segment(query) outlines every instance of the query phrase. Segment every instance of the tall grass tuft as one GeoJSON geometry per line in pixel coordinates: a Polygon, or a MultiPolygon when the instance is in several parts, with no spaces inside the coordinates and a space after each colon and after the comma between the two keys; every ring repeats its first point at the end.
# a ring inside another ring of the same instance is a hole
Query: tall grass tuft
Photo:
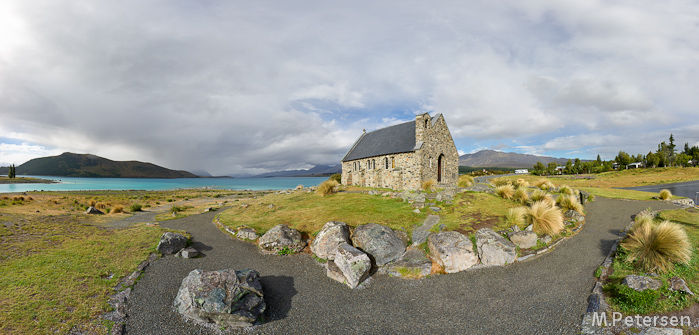
{"type": "Polygon", "coordinates": [[[529,199],[529,195],[526,189],[527,188],[517,188],[514,195],[514,199],[518,201],[522,204],[526,204],[529,199]]]}
{"type": "Polygon", "coordinates": [[[533,226],[534,231],[538,234],[547,234],[551,236],[559,234],[564,228],[563,215],[559,209],[554,205],[552,205],[548,202],[544,201],[539,201],[534,203],[533,203],[529,209],[529,213],[533,226]]]}
{"type": "Polygon", "coordinates": [[[543,190],[547,190],[551,188],[555,187],[555,186],[550,180],[544,178],[537,180],[534,184],[534,186],[539,188],[543,190]]]}
{"type": "Polygon", "coordinates": [[[671,198],[672,198],[672,194],[670,190],[666,189],[662,189],[659,194],[659,198],[663,200],[667,200],[671,198]]]}
{"type": "Polygon", "coordinates": [[[325,196],[333,194],[336,190],[336,188],[339,184],[338,182],[332,179],[330,179],[323,182],[317,187],[316,192],[322,196],[325,196]]]}
{"type": "Polygon", "coordinates": [[[111,213],[116,214],[125,212],[124,211],[124,207],[120,205],[116,205],[111,211],[111,213]]]}
{"type": "Polygon", "coordinates": [[[500,177],[501,178],[497,178],[491,179],[491,181],[496,187],[508,185],[511,185],[511,181],[508,179],[500,177]]]}
{"type": "Polygon", "coordinates": [[[513,184],[515,187],[520,188],[528,187],[529,185],[529,184],[526,180],[519,178],[521,179],[517,179],[513,184]]]}
{"type": "Polygon", "coordinates": [[[469,187],[474,185],[474,180],[472,176],[468,175],[460,175],[459,177],[458,186],[461,187],[469,187]]]}
{"type": "Polygon", "coordinates": [[[567,185],[562,185],[561,187],[560,185],[559,192],[560,194],[569,195],[574,195],[575,193],[575,192],[572,188],[567,185]]]}
{"type": "Polygon", "coordinates": [[[88,202],[88,205],[92,207],[94,207],[97,203],[98,202],[94,199],[90,199],[88,202]]]}
{"type": "Polygon", "coordinates": [[[526,224],[526,217],[528,213],[527,207],[516,207],[510,209],[505,216],[505,223],[509,226],[516,225],[521,228],[524,228],[526,224]]]}
{"type": "Polygon", "coordinates": [[[422,185],[422,190],[427,192],[428,191],[434,191],[437,183],[436,180],[432,179],[424,181],[423,180],[421,187],[422,185]]]}
{"type": "Polygon", "coordinates": [[[334,180],[338,182],[338,183],[342,183],[341,182],[342,175],[340,174],[334,174],[332,175],[331,175],[329,179],[332,180],[334,180]]]}
{"type": "Polygon", "coordinates": [[[569,210],[573,210],[583,215],[584,209],[580,203],[575,195],[560,195],[556,202],[558,206],[564,209],[569,210]]]}
{"type": "Polygon", "coordinates": [[[679,225],[666,220],[658,224],[654,224],[652,218],[646,216],[638,218],[638,222],[633,230],[621,245],[627,252],[627,261],[635,263],[635,266],[645,271],[656,271],[665,273],[673,269],[675,263],[689,264],[692,253],[690,244],[686,233],[683,228],[679,225]]]}
{"type": "Polygon", "coordinates": [[[543,199],[547,196],[547,192],[546,192],[542,190],[537,190],[533,191],[530,197],[532,201],[539,201],[543,199]]]}
{"type": "Polygon", "coordinates": [[[508,184],[506,185],[502,185],[495,188],[495,190],[496,194],[504,199],[512,199],[515,194],[515,190],[513,186],[508,184]]]}

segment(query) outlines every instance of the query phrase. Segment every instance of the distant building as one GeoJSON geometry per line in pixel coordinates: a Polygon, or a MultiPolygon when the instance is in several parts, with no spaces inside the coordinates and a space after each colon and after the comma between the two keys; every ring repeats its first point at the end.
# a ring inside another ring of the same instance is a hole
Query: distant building
{"type": "Polygon", "coordinates": [[[643,167],[645,165],[641,162],[637,162],[633,163],[626,165],[626,169],[634,169],[643,167]]]}
{"type": "Polygon", "coordinates": [[[416,116],[415,120],[362,134],[342,160],[342,184],[383,188],[390,188],[396,190],[419,190],[423,181],[436,180],[438,188],[456,187],[458,180],[458,153],[449,130],[443,116],[439,113],[433,117],[427,113],[416,116]]]}
{"type": "Polygon", "coordinates": [[[529,173],[528,170],[529,169],[516,169],[515,172],[515,174],[525,174],[529,173]]]}

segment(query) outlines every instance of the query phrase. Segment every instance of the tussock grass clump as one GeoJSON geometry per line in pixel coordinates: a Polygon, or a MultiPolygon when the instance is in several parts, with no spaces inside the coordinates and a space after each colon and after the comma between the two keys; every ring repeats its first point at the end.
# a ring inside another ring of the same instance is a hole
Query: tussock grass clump
{"type": "Polygon", "coordinates": [[[574,195],[575,193],[575,192],[572,188],[567,185],[563,185],[559,188],[559,192],[560,194],[569,195],[574,195]]]}
{"type": "Polygon", "coordinates": [[[556,186],[549,180],[545,178],[541,178],[534,183],[533,186],[537,187],[543,190],[547,190],[550,188],[552,188],[556,186]]]}
{"type": "Polygon", "coordinates": [[[423,191],[434,191],[437,183],[436,180],[432,179],[424,181],[423,181],[421,186],[423,191]]]}
{"type": "Polygon", "coordinates": [[[124,207],[120,205],[116,205],[111,211],[111,213],[117,214],[119,213],[123,213],[124,211],[124,207]]]}
{"type": "Polygon", "coordinates": [[[21,202],[25,200],[26,199],[22,196],[15,196],[11,199],[16,202],[21,202]]]}
{"type": "Polygon", "coordinates": [[[569,210],[573,210],[581,214],[583,214],[584,209],[582,205],[580,204],[576,196],[572,195],[563,195],[559,196],[556,202],[558,206],[564,209],[569,210]]]}
{"type": "Polygon", "coordinates": [[[130,212],[133,212],[142,211],[142,205],[140,204],[132,204],[129,209],[130,209],[130,212]]]}
{"type": "Polygon", "coordinates": [[[547,196],[547,192],[546,192],[542,190],[537,190],[533,191],[530,197],[532,201],[539,201],[543,199],[547,196]]]}
{"type": "Polygon", "coordinates": [[[319,184],[316,190],[316,193],[322,195],[320,196],[325,196],[333,194],[336,190],[336,188],[339,184],[336,180],[330,179],[329,179],[319,184]]]}
{"type": "Polygon", "coordinates": [[[532,222],[534,231],[538,234],[547,234],[551,236],[557,235],[564,229],[563,216],[560,209],[546,201],[539,201],[534,203],[533,203],[529,209],[529,215],[532,222]]]}
{"type": "Polygon", "coordinates": [[[97,203],[98,202],[94,199],[92,199],[88,201],[88,206],[92,207],[96,207],[95,206],[97,203]]]}
{"type": "Polygon", "coordinates": [[[505,216],[505,223],[510,226],[515,225],[519,226],[520,228],[524,228],[527,222],[526,218],[528,211],[527,207],[517,207],[509,209],[505,216]]]}
{"type": "Polygon", "coordinates": [[[517,179],[513,184],[515,186],[519,188],[529,187],[529,183],[525,180],[520,178],[521,179],[517,179]]]}
{"type": "Polygon", "coordinates": [[[94,207],[97,209],[104,210],[107,208],[107,204],[101,202],[97,202],[99,203],[96,203],[94,207]]]}
{"type": "Polygon", "coordinates": [[[513,186],[508,184],[506,185],[502,185],[495,188],[495,190],[496,194],[504,199],[512,199],[515,194],[515,190],[513,186]]]}
{"type": "Polygon", "coordinates": [[[657,271],[665,273],[673,269],[675,263],[689,264],[692,255],[691,246],[686,233],[680,225],[666,220],[658,224],[654,224],[652,218],[645,216],[637,217],[638,221],[635,227],[621,245],[627,252],[627,261],[634,263],[635,266],[645,271],[657,271]]]}
{"type": "Polygon", "coordinates": [[[529,199],[529,195],[526,189],[527,188],[517,188],[514,195],[514,199],[518,201],[523,204],[526,204],[529,199]]]}
{"type": "Polygon", "coordinates": [[[491,179],[491,181],[496,187],[508,185],[511,185],[511,181],[508,179],[500,177],[501,178],[497,178],[491,179]]]}
{"type": "Polygon", "coordinates": [[[663,200],[667,200],[673,197],[671,191],[667,189],[662,189],[659,194],[659,198],[663,200]]]}
{"type": "Polygon", "coordinates": [[[474,185],[474,180],[472,176],[466,175],[462,175],[460,176],[459,177],[458,186],[461,187],[469,187],[474,185]]]}

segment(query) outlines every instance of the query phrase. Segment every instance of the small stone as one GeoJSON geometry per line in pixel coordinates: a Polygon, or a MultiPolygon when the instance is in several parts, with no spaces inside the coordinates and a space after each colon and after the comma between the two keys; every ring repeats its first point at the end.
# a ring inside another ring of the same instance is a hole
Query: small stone
{"type": "Polygon", "coordinates": [[[190,247],[189,248],[185,248],[180,250],[174,257],[186,259],[193,258],[199,256],[199,252],[194,248],[190,247]]]}
{"type": "Polygon", "coordinates": [[[522,230],[518,227],[520,226],[514,225],[510,228],[512,232],[518,232],[522,230]]]}
{"type": "Polygon", "coordinates": [[[248,227],[245,227],[238,230],[235,235],[236,236],[240,239],[246,240],[250,240],[255,241],[258,237],[258,236],[257,232],[253,229],[248,227]]]}
{"type": "Polygon", "coordinates": [[[261,237],[260,237],[258,245],[262,250],[270,252],[278,252],[282,250],[286,247],[295,253],[299,252],[306,246],[306,242],[302,240],[301,234],[298,230],[290,228],[284,224],[276,225],[268,231],[261,237]]]}
{"type": "Polygon", "coordinates": [[[432,266],[432,262],[423,250],[419,248],[409,248],[403,256],[388,265],[387,273],[392,276],[417,279],[424,277],[430,274],[432,266]]]}
{"type": "Polygon", "coordinates": [[[647,289],[656,290],[661,287],[661,281],[657,279],[654,279],[650,277],[635,275],[627,275],[623,280],[622,284],[627,286],[637,291],[643,291],[647,289]]]}
{"type": "Polygon", "coordinates": [[[692,296],[694,296],[694,294],[689,288],[686,283],[682,278],[675,276],[670,279],[670,290],[684,292],[692,296]]]}
{"type": "Polygon", "coordinates": [[[420,214],[421,213],[420,209],[417,209],[417,208],[413,210],[413,213],[420,214]]]}
{"type": "Polygon", "coordinates": [[[540,237],[539,240],[542,243],[547,244],[551,243],[552,239],[552,237],[548,235],[543,235],[545,236],[540,237]]]}
{"type": "Polygon", "coordinates": [[[412,209],[413,208],[420,209],[425,207],[425,206],[424,202],[418,202],[411,204],[412,209]]]}
{"type": "Polygon", "coordinates": [[[162,235],[159,243],[157,247],[157,250],[164,254],[173,254],[185,247],[187,243],[187,238],[179,233],[166,232],[162,235]]]}
{"type": "Polygon", "coordinates": [[[512,232],[508,234],[508,237],[513,244],[523,249],[527,249],[532,247],[536,245],[537,239],[537,235],[532,231],[521,231],[517,232],[512,232]]]}
{"type": "Polygon", "coordinates": [[[442,210],[441,208],[437,207],[430,207],[431,210],[435,212],[438,212],[442,210]]]}
{"type": "Polygon", "coordinates": [[[533,231],[533,225],[530,224],[530,225],[525,228],[526,231],[533,231]]]}

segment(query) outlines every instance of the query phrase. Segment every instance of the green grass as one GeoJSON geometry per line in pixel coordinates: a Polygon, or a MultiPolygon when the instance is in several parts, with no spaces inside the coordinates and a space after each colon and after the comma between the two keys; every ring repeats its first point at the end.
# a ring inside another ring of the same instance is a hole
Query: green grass
{"type": "Polygon", "coordinates": [[[368,223],[374,223],[386,225],[394,229],[404,228],[408,232],[412,231],[413,226],[422,222],[426,217],[427,213],[414,214],[411,205],[399,199],[356,193],[348,193],[343,192],[332,195],[324,196],[308,193],[272,194],[247,202],[251,205],[245,209],[237,203],[231,208],[221,213],[219,220],[222,224],[235,228],[245,225],[254,229],[261,234],[279,224],[285,224],[302,232],[312,234],[320,230],[325,223],[332,220],[344,222],[353,226],[368,223]],[[268,204],[275,204],[273,208],[269,209],[268,204]]]}
{"type": "Polygon", "coordinates": [[[0,333],[67,333],[73,326],[100,328],[99,321],[92,320],[112,308],[106,303],[119,279],[129,274],[154,250],[163,229],[141,225],[126,229],[101,229],[74,215],[48,216],[3,215],[0,220],[21,223],[8,227],[0,225],[2,240],[0,247],[0,302],[0,333]]]}
{"type": "MultiPolygon", "coordinates": [[[[465,192],[457,194],[453,201],[454,205],[445,205],[440,213],[440,220],[439,224],[445,224],[445,230],[455,230],[466,234],[473,233],[480,228],[491,227],[495,230],[501,230],[512,226],[504,219],[510,208],[522,206],[515,202],[503,199],[497,196],[484,193],[465,192]]],[[[437,225],[432,229],[439,229],[437,225]]]]}
{"type": "Polygon", "coordinates": [[[596,197],[602,197],[616,199],[643,200],[654,200],[651,198],[658,195],[656,193],[622,189],[603,188],[591,187],[580,187],[579,189],[584,191],[596,197]]]}

